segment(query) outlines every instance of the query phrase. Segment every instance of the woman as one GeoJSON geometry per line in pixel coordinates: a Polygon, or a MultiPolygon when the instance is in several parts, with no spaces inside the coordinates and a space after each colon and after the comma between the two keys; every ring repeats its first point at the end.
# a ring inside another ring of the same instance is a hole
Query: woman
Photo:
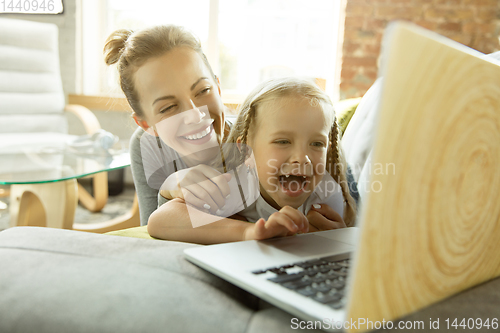
{"type": "Polygon", "coordinates": [[[182,27],[170,25],[148,28],[134,33],[130,30],[117,30],[108,37],[104,49],[106,65],[118,64],[121,87],[133,111],[133,118],[140,127],[134,134],[131,140],[131,166],[139,202],[141,225],[146,225],[150,215],[158,206],[158,189],[169,174],[184,168],[193,166],[208,157],[187,154],[179,159],[176,153],[197,145],[202,141],[205,146],[213,147],[223,141],[228,131],[224,118],[224,106],[221,99],[220,82],[213,72],[197,38],[191,33],[182,27]],[[166,166],[153,162],[155,154],[154,146],[158,135],[173,149],[166,149],[175,157],[167,158],[166,166]],[[183,132],[176,137],[172,137],[172,131],[181,128],[183,132]],[[144,135],[145,131],[153,135],[144,135]],[[149,159],[147,163],[143,163],[144,159],[149,159]],[[169,163],[177,159],[178,163],[169,163]]]}

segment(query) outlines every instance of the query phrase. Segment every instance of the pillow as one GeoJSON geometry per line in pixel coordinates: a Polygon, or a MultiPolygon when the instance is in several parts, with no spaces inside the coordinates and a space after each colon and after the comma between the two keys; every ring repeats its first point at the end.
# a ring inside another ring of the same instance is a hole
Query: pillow
{"type": "Polygon", "coordinates": [[[337,120],[339,127],[341,135],[343,135],[351,119],[355,112],[358,105],[361,100],[361,97],[357,98],[354,98],[343,100],[337,103],[335,110],[336,112],[337,120]]]}

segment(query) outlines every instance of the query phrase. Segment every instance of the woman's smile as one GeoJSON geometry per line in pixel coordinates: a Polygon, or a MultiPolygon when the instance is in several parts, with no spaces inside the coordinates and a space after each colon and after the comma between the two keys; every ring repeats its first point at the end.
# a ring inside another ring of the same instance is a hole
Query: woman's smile
{"type": "Polygon", "coordinates": [[[215,151],[211,148],[217,147],[224,124],[223,106],[220,96],[218,81],[214,81],[213,77],[200,56],[193,50],[183,47],[178,47],[158,57],[151,59],[140,67],[135,74],[135,80],[148,125],[155,127],[156,133],[166,145],[175,150],[188,165],[209,162],[213,157],[215,151]]]}
{"type": "Polygon", "coordinates": [[[206,127],[202,127],[201,130],[199,129],[186,133],[177,137],[180,139],[191,144],[200,145],[210,141],[214,134],[213,127],[211,123],[210,125],[206,127]]]}

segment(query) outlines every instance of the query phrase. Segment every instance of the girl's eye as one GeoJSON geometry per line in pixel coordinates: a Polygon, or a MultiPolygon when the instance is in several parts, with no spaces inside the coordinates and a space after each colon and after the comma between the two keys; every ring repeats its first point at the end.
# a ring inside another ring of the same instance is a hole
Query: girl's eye
{"type": "Polygon", "coordinates": [[[159,113],[163,114],[168,112],[172,110],[176,105],[174,104],[172,105],[171,105],[167,107],[160,110],[159,113]]]}
{"type": "Polygon", "coordinates": [[[288,140],[276,140],[275,143],[280,144],[287,144],[291,142],[288,140]]]}
{"type": "Polygon", "coordinates": [[[323,147],[326,145],[322,142],[313,142],[312,145],[316,147],[323,147]]]}

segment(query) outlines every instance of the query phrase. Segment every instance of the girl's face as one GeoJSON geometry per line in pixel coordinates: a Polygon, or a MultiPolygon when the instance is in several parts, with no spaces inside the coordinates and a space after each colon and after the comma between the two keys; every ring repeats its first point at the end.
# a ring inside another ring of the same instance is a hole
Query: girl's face
{"type": "Polygon", "coordinates": [[[248,141],[254,153],[263,198],[274,208],[279,209],[287,205],[296,208],[300,207],[309,196],[320,181],[325,171],[326,157],[329,144],[329,134],[332,122],[332,114],[324,111],[322,105],[312,106],[307,99],[300,97],[285,97],[275,101],[267,102],[257,108],[257,121],[251,126],[248,141]]]}
{"type": "Polygon", "coordinates": [[[135,73],[134,82],[144,114],[143,119],[136,119],[142,127],[149,130],[153,129],[155,134],[161,137],[164,142],[188,160],[195,162],[204,162],[213,157],[213,150],[208,148],[218,147],[217,137],[223,130],[224,123],[223,104],[221,100],[219,84],[214,79],[198,53],[188,47],[177,47],[161,56],[147,61],[135,73]]]}

